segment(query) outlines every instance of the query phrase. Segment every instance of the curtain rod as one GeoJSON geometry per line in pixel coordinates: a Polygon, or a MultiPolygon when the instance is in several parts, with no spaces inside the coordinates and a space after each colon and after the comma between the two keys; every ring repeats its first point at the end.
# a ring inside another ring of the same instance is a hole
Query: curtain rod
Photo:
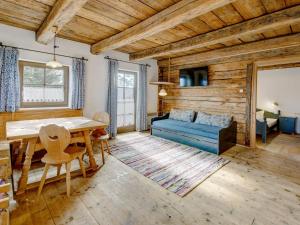
{"type": "MultiPolygon", "coordinates": [[[[1,41],[0,43],[0,47],[8,47],[15,48],[21,50],[29,51],[34,52],[46,54],[53,55],[53,53],[49,52],[42,51],[31,49],[24,48],[11,46],[7,45],[4,45],[1,41]]],[[[68,55],[56,54],[57,56],[66,57],[64,58],[80,59],[86,61],[87,61],[89,60],[83,57],[82,58],[69,56],[68,55]]]]}
{"type": "Polygon", "coordinates": [[[148,67],[151,67],[151,65],[147,64],[137,63],[129,61],[116,59],[112,58],[108,56],[105,56],[104,59],[113,60],[119,61],[122,62],[134,64],[139,65],[144,65],[148,67]]]}

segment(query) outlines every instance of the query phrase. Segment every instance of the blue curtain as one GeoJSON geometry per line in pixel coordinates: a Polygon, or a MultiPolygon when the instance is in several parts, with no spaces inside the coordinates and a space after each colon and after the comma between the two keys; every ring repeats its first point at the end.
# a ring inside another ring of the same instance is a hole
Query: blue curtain
{"type": "Polygon", "coordinates": [[[0,112],[14,112],[19,109],[20,105],[20,83],[18,63],[19,53],[17,49],[8,47],[0,47],[0,112]]]}
{"type": "Polygon", "coordinates": [[[145,65],[140,65],[139,69],[138,84],[138,88],[137,107],[136,126],[136,130],[139,131],[144,131],[148,129],[147,118],[147,66],[145,65]]]}
{"type": "Polygon", "coordinates": [[[85,97],[85,61],[81,59],[73,59],[72,66],[73,83],[72,90],[72,97],[71,108],[74,109],[81,109],[84,107],[85,97]]]}
{"type": "Polygon", "coordinates": [[[109,83],[108,90],[107,109],[108,114],[109,112],[110,118],[110,124],[108,128],[109,132],[111,138],[115,138],[117,134],[117,94],[118,88],[117,90],[117,85],[118,67],[119,69],[118,61],[114,60],[108,60],[108,77],[109,83]]]}

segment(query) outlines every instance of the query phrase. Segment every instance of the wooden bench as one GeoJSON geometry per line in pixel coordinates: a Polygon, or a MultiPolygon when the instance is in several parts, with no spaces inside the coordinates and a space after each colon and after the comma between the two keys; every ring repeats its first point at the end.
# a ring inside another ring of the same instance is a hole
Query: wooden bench
{"type": "Polygon", "coordinates": [[[11,164],[10,157],[9,144],[5,143],[0,143],[0,225],[9,225],[9,201],[10,201],[8,192],[9,193],[11,185],[12,184],[8,183],[8,178],[10,177],[11,173],[11,164]]]}

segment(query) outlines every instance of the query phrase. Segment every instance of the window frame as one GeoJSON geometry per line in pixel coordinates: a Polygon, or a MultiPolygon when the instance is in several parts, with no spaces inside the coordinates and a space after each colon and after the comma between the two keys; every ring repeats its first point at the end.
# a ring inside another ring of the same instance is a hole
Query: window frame
{"type": "Polygon", "coordinates": [[[61,68],[56,68],[64,71],[64,86],[63,84],[64,90],[64,101],[62,102],[24,102],[23,99],[23,92],[24,86],[23,82],[24,74],[23,74],[25,66],[29,66],[33,67],[46,69],[47,68],[46,63],[41,63],[28,61],[20,60],[19,62],[20,82],[20,102],[21,108],[34,108],[55,107],[68,107],[69,105],[69,68],[68,66],[64,66],[61,68]]]}

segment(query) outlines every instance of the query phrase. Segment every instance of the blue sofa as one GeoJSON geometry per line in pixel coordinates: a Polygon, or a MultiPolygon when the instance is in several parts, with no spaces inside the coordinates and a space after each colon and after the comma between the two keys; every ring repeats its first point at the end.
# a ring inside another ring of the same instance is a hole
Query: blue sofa
{"type": "Polygon", "coordinates": [[[169,118],[170,112],[165,115],[160,117],[156,117],[151,120],[151,134],[160,137],[194,147],[216,154],[220,154],[222,153],[236,144],[236,140],[237,124],[235,121],[231,121],[229,126],[225,128],[203,124],[195,123],[197,113],[191,122],[177,120],[169,118]]]}

